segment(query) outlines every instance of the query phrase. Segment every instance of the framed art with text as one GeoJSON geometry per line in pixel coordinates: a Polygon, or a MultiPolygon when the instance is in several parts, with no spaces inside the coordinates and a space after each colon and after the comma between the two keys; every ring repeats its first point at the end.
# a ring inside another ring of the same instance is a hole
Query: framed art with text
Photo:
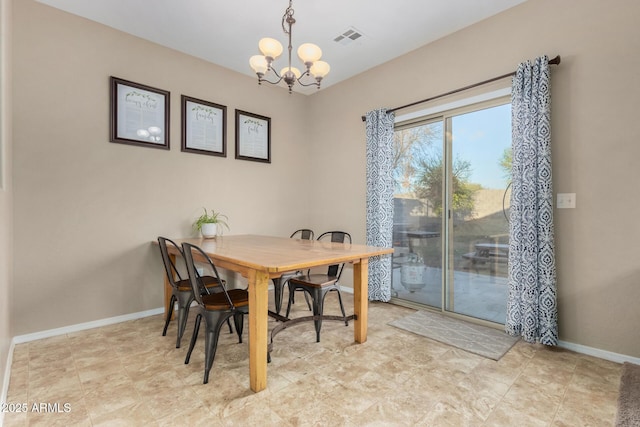
{"type": "Polygon", "coordinates": [[[226,106],[220,105],[186,96],[187,95],[181,95],[182,113],[182,151],[187,152],[217,156],[226,157],[226,106]]]}
{"type": "Polygon", "coordinates": [[[270,126],[271,118],[235,109],[235,136],[236,140],[235,155],[236,159],[248,160],[269,163],[271,162],[270,151],[270,126]]]}
{"type": "Polygon", "coordinates": [[[112,76],[110,80],[110,142],[164,149],[169,149],[169,110],[170,92],[163,90],[117,78],[112,76]]]}

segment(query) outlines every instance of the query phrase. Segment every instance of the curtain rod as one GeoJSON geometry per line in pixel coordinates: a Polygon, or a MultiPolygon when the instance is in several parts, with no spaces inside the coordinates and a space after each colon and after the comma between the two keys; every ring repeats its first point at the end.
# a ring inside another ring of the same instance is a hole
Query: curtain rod
{"type": "MultiPolygon", "coordinates": [[[[410,107],[440,98],[460,92],[480,86],[515,75],[517,72],[512,72],[503,75],[457,89],[435,96],[418,101],[408,104],[402,106],[387,110],[387,112],[393,112],[402,109],[410,107]]],[[[556,65],[560,64],[561,60],[560,54],[554,58],[549,60],[549,65],[556,65]]],[[[362,115],[362,122],[366,121],[366,117],[362,115]]]]}

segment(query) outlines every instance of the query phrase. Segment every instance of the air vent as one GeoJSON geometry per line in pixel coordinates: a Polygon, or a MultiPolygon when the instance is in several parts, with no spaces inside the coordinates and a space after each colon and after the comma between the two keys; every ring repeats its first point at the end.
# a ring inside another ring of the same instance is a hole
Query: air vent
{"type": "Polygon", "coordinates": [[[364,35],[361,32],[353,27],[351,27],[345,31],[341,34],[334,38],[334,41],[342,45],[347,45],[360,38],[364,35]]]}

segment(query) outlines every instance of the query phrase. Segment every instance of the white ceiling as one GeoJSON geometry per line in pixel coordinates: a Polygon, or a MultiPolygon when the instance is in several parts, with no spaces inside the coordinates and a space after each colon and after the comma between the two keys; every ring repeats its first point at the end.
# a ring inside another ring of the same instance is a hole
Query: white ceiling
{"type": "MultiPolygon", "coordinates": [[[[327,87],[521,3],[527,0],[294,0],[293,5],[296,22],[292,30],[293,66],[304,69],[295,52],[298,46],[305,42],[316,43],[323,51],[323,59],[331,65],[331,71],[322,82],[322,87],[327,87]],[[364,36],[346,45],[333,41],[336,37],[351,28],[358,30],[364,36]]],[[[285,47],[285,53],[274,62],[276,70],[286,66],[287,36],[282,32],[281,19],[289,4],[286,0],[37,0],[46,4],[245,74],[255,76],[248,63],[249,57],[259,53],[258,42],[263,37],[277,38],[285,47]]],[[[315,88],[302,88],[298,85],[295,91],[308,94],[315,92],[315,88]]]]}

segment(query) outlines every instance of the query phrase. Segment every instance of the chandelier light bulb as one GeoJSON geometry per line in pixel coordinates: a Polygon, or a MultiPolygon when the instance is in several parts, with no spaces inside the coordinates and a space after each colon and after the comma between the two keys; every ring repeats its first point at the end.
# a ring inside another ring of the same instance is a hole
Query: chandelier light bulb
{"type": "Polygon", "coordinates": [[[298,56],[305,65],[309,66],[320,59],[322,55],[322,51],[317,45],[310,43],[305,43],[300,45],[297,51],[298,56]]]}
{"type": "Polygon", "coordinates": [[[300,79],[301,73],[296,67],[286,67],[281,70],[280,75],[285,76],[288,71],[291,71],[297,80],[299,77],[300,79]]]}
{"type": "Polygon", "coordinates": [[[251,57],[249,62],[251,67],[254,71],[255,73],[264,75],[266,72],[268,68],[268,63],[265,57],[261,55],[255,55],[251,57]]]}
{"type": "Polygon", "coordinates": [[[274,60],[278,58],[281,54],[283,50],[282,44],[276,40],[272,38],[264,38],[259,41],[259,48],[262,53],[265,57],[269,57],[274,60]]]}
{"type": "Polygon", "coordinates": [[[325,77],[329,72],[330,70],[330,66],[327,62],[321,61],[317,61],[311,66],[310,70],[311,74],[317,79],[321,79],[325,77]]]}

